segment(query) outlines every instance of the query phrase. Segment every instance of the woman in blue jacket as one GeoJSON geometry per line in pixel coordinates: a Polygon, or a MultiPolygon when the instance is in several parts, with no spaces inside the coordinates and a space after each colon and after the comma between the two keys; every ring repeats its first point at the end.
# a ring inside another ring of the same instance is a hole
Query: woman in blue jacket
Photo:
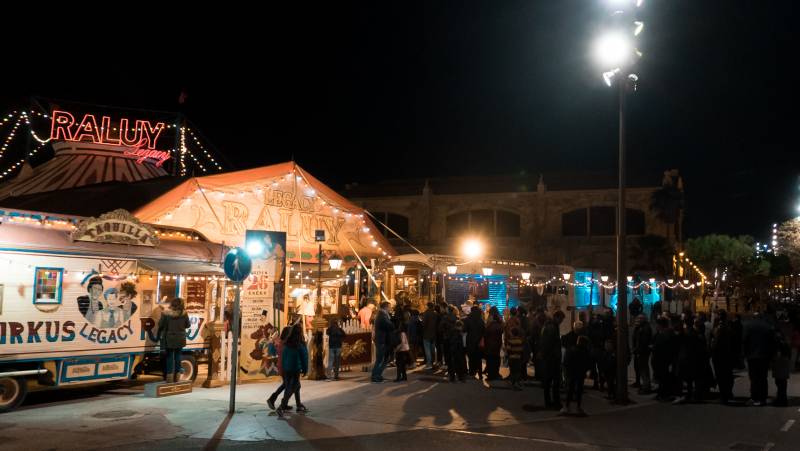
{"type": "Polygon", "coordinates": [[[308,369],[308,351],[302,336],[300,325],[295,325],[289,337],[286,342],[282,352],[282,375],[285,386],[282,401],[276,412],[279,417],[283,417],[287,409],[289,399],[294,395],[297,403],[296,411],[303,414],[309,410],[301,403],[299,394],[301,386],[300,381],[300,375],[305,376],[308,369]]]}

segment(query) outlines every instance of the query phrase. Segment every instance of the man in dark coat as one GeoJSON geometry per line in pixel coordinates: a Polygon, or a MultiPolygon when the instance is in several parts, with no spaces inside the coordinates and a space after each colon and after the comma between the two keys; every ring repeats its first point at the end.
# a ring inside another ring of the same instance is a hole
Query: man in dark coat
{"type": "Polygon", "coordinates": [[[564,316],[562,312],[558,311],[547,321],[542,329],[541,338],[538,355],[543,367],[543,379],[542,383],[545,401],[545,407],[552,408],[560,410],[562,407],[560,397],[561,367],[561,358],[562,360],[560,333],[559,328],[564,316]]]}
{"type": "Polygon", "coordinates": [[[674,333],[670,326],[667,318],[660,317],[656,321],[657,327],[657,331],[653,339],[652,354],[652,364],[655,377],[658,382],[658,390],[656,399],[660,401],[666,401],[670,400],[673,387],[673,380],[670,371],[670,366],[676,356],[673,355],[674,343],[674,333]]]}
{"type": "Polygon", "coordinates": [[[485,352],[487,363],[486,367],[487,381],[499,379],[500,353],[502,346],[503,322],[496,307],[492,307],[489,312],[489,316],[484,335],[485,348],[485,352]]]}
{"type": "Polygon", "coordinates": [[[433,364],[435,357],[436,342],[439,316],[434,307],[433,303],[429,302],[427,305],[427,309],[422,316],[422,331],[423,343],[426,361],[426,365],[425,369],[429,370],[433,368],[433,364]]]}
{"type": "Polygon", "coordinates": [[[733,374],[733,366],[734,360],[730,326],[727,317],[727,312],[724,310],[718,310],[716,324],[712,332],[711,341],[711,356],[714,367],[714,371],[720,394],[720,401],[726,405],[733,397],[732,389],[734,381],[733,374]]]}
{"type": "Polygon", "coordinates": [[[474,377],[477,373],[479,379],[483,379],[482,360],[482,352],[480,348],[480,344],[485,332],[485,326],[480,308],[473,305],[464,323],[464,327],[466,334],[466,350],[468,358],[468,373],[470,377],[474,377]]]}
{"type": "Polygon", "coordinates": [[[753,319],[744,325],[743,338],[743,346],[744,356],[747,360],[747,366],[751,384],[750,389],[751,398],[749,403],[756,406],[765,405],[768,393],[768,373],[769,365],[774,353],[774,331],[772,327],[763,317],[760,313],[756,313],[753,319]]]}
{"type": "Polygon", "coordinates": [[[639,394],[645,394],[650,393],[651,389],[650,370],[650,359],[653,335],[651,326],[644,315],[640,314],[636,319],[636,325],[634,329],[633,338],[634,366],[637,377],[637,382],[640,382],[639,389],[639,394]]]}
{"type": "Polygon", "coordinates": [[[458,318],[456,313],[457,311],[454,306],[449,305],[444,308],[444,310],[441,315],[438,327],[438,339],[441,339],[443,346],[443,350],[444,364],[450,361],[449,356],[449,338],[458,318]]]}
{"type": "Polygon", "coordinates": [[[742,348],[743,344],[743,326],[742,319],[740,314],[736,314],[730,325],[731,337],[732,356],[734,361],[734,368],[739,369],[744,369],[743,350],[742,348]]]}
{"type": "Polygon", "coordinates": [[[386,364],[386,357],[390,351],[391,337],[395,331],[394,326],[390,318],[389,309],[390,304],[387,302],[382,302],[376,316],[374,340],[376,348],[376,356],[371,378],[372,382],[379,383],[384,381],[383,374],[386,364]]]}

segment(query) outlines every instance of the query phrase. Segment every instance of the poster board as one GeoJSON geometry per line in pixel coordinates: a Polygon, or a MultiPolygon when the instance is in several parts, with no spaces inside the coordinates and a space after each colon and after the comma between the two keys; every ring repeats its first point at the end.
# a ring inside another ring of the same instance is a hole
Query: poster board
{"type": "Polygon", "coordinates": [[[241,323],[240,372],[242,379],[262,379],[268,376],[277,375],[277,348],[275,344],[275,337],[277,333],[275,313],[283,307],[284,282],[286,263],[286,233],[260,230],[247,230],[246,235],[247,248],[252,260],[252,270],[250,276],[243,281],[240,302],[241,323]]]}

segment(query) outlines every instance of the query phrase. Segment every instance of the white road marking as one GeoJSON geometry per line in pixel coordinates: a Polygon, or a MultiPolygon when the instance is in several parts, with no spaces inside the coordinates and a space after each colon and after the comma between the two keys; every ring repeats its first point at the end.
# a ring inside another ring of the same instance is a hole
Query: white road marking
{"type": "Polygon", "coordinates": [[[782,432],[786,432],[792,427],[795,422],[794,418],[789,420],[788,419],[781,429],[782,432]]]}

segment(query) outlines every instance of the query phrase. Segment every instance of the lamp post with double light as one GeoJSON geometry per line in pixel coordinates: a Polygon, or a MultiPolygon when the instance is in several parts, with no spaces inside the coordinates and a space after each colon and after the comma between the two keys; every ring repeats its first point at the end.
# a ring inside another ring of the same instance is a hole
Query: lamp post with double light
{"type": "Polygon", "coordinates": [[[607,85],[616,87],[619,107],[618,190],[616,269],[617,291],[617,319],[618,323],[617,346],[617,403],[628,403],[627,378],[627,360],[622,350],[627,349],[628,332],[627,327],[627,300],[625,284],[619,283],[626,275],[624,264],[625,236],[625,107],[626,94],[630,90],[635,90],[638,76],[632,72],[632,67],[641,54],[636,48],[635,39],[643,31],[644,23],[636,18],[644,0],[601,0],[608,7],[610,28],[595,41],[594,53],[603,71],[603,78],[607,85]]]}

